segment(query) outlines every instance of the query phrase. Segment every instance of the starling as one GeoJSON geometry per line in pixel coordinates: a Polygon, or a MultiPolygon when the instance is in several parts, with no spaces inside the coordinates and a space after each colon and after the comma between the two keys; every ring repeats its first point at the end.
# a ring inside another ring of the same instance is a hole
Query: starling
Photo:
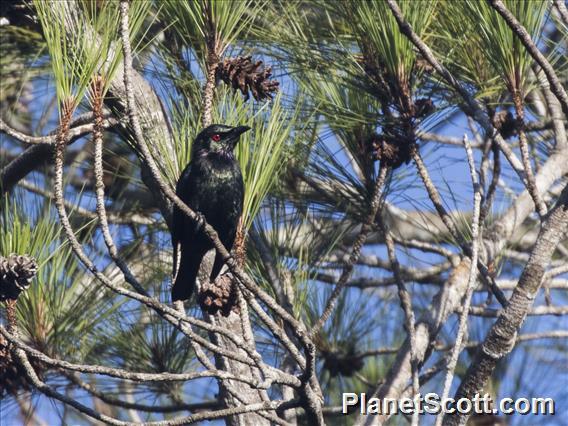
{"type": "MultiPolygon", "coordinates": [[[[192,147],[192,159],[183,172],[177,184],[176,193],[191,209],[202,214],[207,222],[217,231],[220,240],[230,252],[234,242],[238,224],[243,209],[244,187],[241,170],[234,154],[234,149],[239,140],[241,134],[249,130],[248,126],[231,127],[214,123],[202,131],[195,140],[192,147]]],[[[172,290],[172,301],[185,300],[191,297],[202,258],[213,246],[203,231],[178,208],[174,207],[172,226],[172,242],[174,249],[174,284],[172,290]]],[[[213,282],[223,266],[223,261],[217,253],[210,278],[213,282]]]]}

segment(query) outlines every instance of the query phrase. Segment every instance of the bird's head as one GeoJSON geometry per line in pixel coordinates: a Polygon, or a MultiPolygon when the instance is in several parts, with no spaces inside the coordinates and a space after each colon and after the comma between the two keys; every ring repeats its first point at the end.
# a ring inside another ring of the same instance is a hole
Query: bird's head
{"type": "Polygon", "coordinates": [[[210,154],[215,154],[225,158],[234,158],[233,150],[238,142],[241,134],[251,129],[247,126],[232,127],[219,124],[212,124],[199,133],[193,144],[193,158],[198,158],[206,156],[210,154]]]}

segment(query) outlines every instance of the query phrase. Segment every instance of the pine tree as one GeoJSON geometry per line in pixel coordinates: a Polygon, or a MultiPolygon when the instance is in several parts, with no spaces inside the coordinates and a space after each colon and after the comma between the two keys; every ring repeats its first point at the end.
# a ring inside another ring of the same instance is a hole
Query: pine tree
{"type": "MultiPolygon", "coordinates": [[[[3,4],[1,11],[0,147],[0,372],[1,420],[70,424],[162,421],[164,425],[221,419],[230,424],[386,424],[389,415],[340,414],[343,391],[398,399],[433,390],[446,397],[488,392],[493,397],[567,397],[561,378],[567,355],[566,304],[568,143],[566,138],[567,12],[562,2],[352,0],[348,1],[190,0],[98,2],[33,0],[3,4]],[[175,196],[175,185],[192,156],[191,141],[210,123],[250,127],[235,150],[243,175],[245,197],[233,250],[227,253],[210,225],[175,196]],[[199,288],[186,304],[171,301],[173,250],[170,234],[174,206],[198,226],[215,247],[200,265],[199,288]],[[226,263],[217,279],[208,282],[216,252],[226,263]]],[[[396,416],[391,423],[432,423],[428,417],[396,416]]],[[[460,416],[437,416],[436,424],[460,424],[460,416]]]]}

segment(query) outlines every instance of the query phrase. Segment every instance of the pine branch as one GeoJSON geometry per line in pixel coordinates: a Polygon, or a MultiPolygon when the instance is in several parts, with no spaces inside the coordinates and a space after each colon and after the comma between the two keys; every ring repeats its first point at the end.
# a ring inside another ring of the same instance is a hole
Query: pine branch
{"type": "MultiPolygon", "coordinates": [[[[462,343],[467,333],[469,308],[477,280],[477,265],[479,253],[479,243],[481,239],[483,226],[480,222],[481,197],[481,190],[473,156],[473,152],[466,135],[464,135],[463,142],[467,157],[473,189],[474,209],[471,231],[471,260],[468,283],[464,297],[463,310],[459,319],[458,331],[455,342],[446,366],[446,375],[443,388],[442,396],[442,400],[448,398],[459,356],[462,350],[462,343]]],[[[444,418],[444,413],[440,413],[436,419],[436,426],[440,426],[444,418]]]]}
{"type": "Polygon", "coordinates": [[[353,243],[352,252],[335,287],[327,301],[323,312],[320,317],[313,326],[310,332],[312,338],[318,334],[320,330],[331,315],[335,307],[338,298],[350,277],[354,266],[360,256],[361,250],[374,223],[384,191],[384,185],[390,168],[385,166],[380,166],[379,174],[373,186],[373,192],[370,201],[369,208],[369,212],[362,226],[359,234],[353,243]]]}
{"type": "MultiPolygon", "coordinates": [[[[509,306],[503,310],[489,332],[468,369],[456,393],[455,398],[472,398],[476,393],[480,393],[491,376],[498,362],[514,348],[518,332],[534,302],[537,293],[542,284],[545,270],[556,248],[568,229],[568,186],[567,184],[556,204],[543,223],[536,243],[529,260],[522,273],[518,284],[511,297],[509,306]]],[[[456,414],[445,418],[444,425],[460,425],[462,420],[467,420],[468,415],[462,414],[456,414]]]]}
{"type": "Polygon", "coordinates": [[[503,18],[511,29],[520,40],[530,54],[543,70],[549,82],[551,89],[561,104],[565,116],[568,117],[568,97],[553,68],[544,56],[538,49],[534,43],[530,35],[522,25],[515,17],[505,6],[501,0],[488,0],[488,2],[503,18]]]}

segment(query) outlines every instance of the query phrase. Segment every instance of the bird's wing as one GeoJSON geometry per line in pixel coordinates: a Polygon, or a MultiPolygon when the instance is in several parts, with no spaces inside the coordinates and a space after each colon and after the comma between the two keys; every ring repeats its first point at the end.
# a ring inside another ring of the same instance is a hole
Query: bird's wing
{"type": "Polygon", "coordinates": [[[171,233],[171,237],[173,249],[173,274],[172,272],[174,283],[179,269],[180,257],[180,236],[181,231],[179,227],[184,223],[180,219],[180,213],[183,213],[174,205],[173,211],[171,233]]]}
{"type": "MultiPolygon", "coordinates": [[[[174,283],[178,272],[179,272],[179,266],[181,258],[180,247],[180,241],[182,238],[184,231],[184,213],[174,205],[172,218],[171,237],[173,249],[173,275],[174,283]]],[[[176,194],[185,202],[183,194],[183,187],[189,177],[191,169],[191,163],[186,166],[186,167],[178,180],[176,187],[176,194]]]]}

